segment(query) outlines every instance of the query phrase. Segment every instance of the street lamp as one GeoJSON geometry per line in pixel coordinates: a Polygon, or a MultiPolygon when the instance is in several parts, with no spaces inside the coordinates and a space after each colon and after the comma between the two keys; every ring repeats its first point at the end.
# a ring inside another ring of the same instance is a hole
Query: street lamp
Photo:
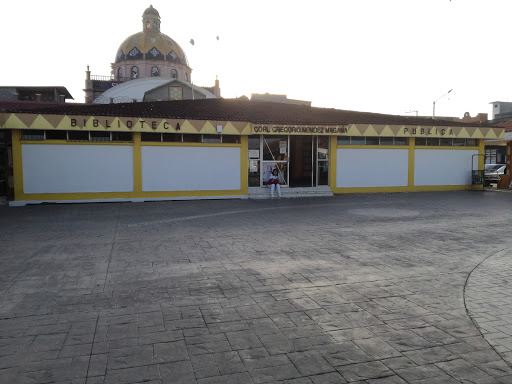
{"type": "Polygon", "coordinates": [[[432,117],[435,118],[435,108],[436,102],[437,102],[442,98],[452,92],[453,89],[451,89],[446,93],[444,94],[436,100],[434,101],[433,102],[433,113],[432,117]]]}

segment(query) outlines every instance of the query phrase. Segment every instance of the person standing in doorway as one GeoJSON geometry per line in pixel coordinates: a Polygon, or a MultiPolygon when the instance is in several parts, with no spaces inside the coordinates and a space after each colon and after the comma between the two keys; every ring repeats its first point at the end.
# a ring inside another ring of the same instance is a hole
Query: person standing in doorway
{"type": "Polygon", "coordinates": [[[273,168],[272,174],[269,179],[268,183],[270,186],[271,198],[275,197],[274,196],[274,190],[277,189],[278,196],[281,197],[281,191],[280,187],[278,171],[276,167],[274,170],[273,168]]]}

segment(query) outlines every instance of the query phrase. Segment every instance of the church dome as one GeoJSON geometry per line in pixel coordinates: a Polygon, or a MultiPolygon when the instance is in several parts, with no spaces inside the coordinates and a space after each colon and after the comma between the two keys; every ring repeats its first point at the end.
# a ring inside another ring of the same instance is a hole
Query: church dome
{"type": "Polygon", "coordinates": [[[115,61],[117,63],[127,60],[138,60],[142,59],[151,60],[164,60],[180,64],[188,65],[186,56],[183,50],[173,39],[157,30],[150,30],[133,34],[124,40],[117,50],[115,61]]]}
{"type": "Polygon", "coordinates": [[[160,16],[158,11],[150,5],[150,7],[149,7],[144,11],[143,16],[143,17],[150,14],[155,16],[159,18],[160,16]]]}
{"type": "Polygon", "coordinates": [[[142,31],[134,34],[125,39],[118,49],[115,58],[115,64],[128,60],[161,60],[173,63],[188,65],[184,51],[175,41],[168,36],[160,32],[160,16],[158,11],[150,5],[144,12],[142,16],[142,31]]]}

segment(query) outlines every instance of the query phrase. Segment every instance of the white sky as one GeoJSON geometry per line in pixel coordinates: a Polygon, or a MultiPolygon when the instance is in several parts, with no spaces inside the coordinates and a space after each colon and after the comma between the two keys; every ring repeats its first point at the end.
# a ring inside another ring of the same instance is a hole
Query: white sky
{"type": "Polygon", "coordinates": [[[511,48],[512,31],[510,27],[512,0],[260,0],[256,1],[200,0],[149,0],[145,2],[129,0],[31,0],[23,1],[3,0],[1,6],[2,21],[0,25],[3,49],[0,64],[0,85],[18,85],[65,86],[77,102],[82,102],[86,65],[90,64],[92,75],[108,75],[118,47],[126,37],[142,30],[141,13],[151,4],[160,12],[161,31],[175,40],[186,52],[193,71],[192,78],[195,85],[212,86],[218,73],[223,97],[229,98],[256,93],[286,94],[289,98],[313,101],[313,106],[396,114],[418,109],[420,115],[432,115],[432,102],[450,90],[454,90],[436,103],[436,116],[461,116],[465,113],[489,112],[489,101],[512,101],[511,48]],[[187,42],[192,38],[196,41],[195,47],[187,42]]]}

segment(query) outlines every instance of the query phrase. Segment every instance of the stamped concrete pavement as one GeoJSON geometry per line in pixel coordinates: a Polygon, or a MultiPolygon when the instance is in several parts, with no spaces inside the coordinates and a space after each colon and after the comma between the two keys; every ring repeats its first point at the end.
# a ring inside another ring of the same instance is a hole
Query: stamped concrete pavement
{"type": "Polygon", "coordinates": [[[506,288],[509,274],[498,275],[486,266],[492,259],[495,272],[510,270],[512,195],[483,191],[434,193],[351,195],[324,199],[257,201],[200,201],[0,207],[0,383],[236,383],[287,383],[292,384],[349,383],[512,383],[512,370],[506,349],[498,347],[490,336],[497,328],[496,308],[511,304],[506,288]],[[485,306],[494,295],[499,294],[499,302],[485,306]]]}

